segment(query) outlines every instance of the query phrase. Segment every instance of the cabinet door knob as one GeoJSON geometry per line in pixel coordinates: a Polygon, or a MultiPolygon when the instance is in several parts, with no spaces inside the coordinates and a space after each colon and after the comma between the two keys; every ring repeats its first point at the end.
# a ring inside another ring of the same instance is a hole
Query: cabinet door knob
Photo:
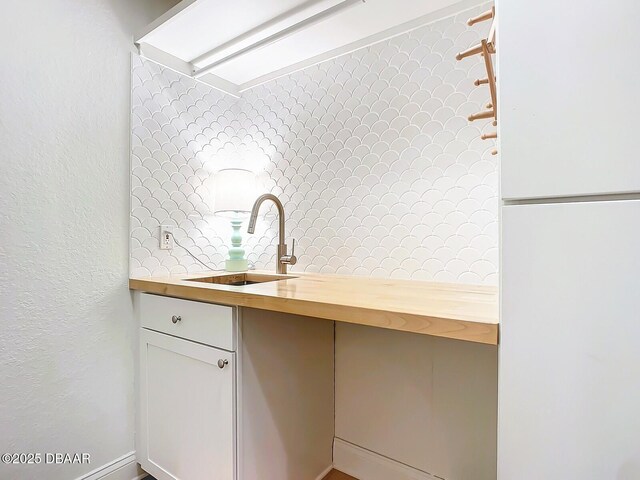
{"type": "Polygon", "coordinates": [[[173,315],[171,319],[171,320],[173,324],[176,324],[182,320],[180,316],[173,315]]]}
{"type": "Polygon", "coordinates": [[[225,359],[219,359],[217,363],[218,367],[221,369],[223,369],[227,364],[228,366],[229,361],[225,359]]]}

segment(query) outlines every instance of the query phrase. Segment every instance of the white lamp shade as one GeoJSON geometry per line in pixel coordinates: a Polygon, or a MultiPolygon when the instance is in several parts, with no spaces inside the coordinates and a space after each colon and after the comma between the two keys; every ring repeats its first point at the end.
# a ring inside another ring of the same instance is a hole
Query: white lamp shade
{"type": "Polygon", "coordinates": [[[216,173],[215,178],[215,188],[214,211],[216,215],[228,217],[235,217],[245,215],[251,212],[253,204],[257,197],[256,175],[252,171],[241,169],[224,169],[216,173]]]}

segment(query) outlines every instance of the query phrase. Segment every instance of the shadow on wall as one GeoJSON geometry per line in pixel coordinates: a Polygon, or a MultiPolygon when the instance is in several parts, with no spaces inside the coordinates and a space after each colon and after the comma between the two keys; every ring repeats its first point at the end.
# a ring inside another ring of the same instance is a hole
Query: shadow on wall
{"type": "Polygon", "coordinates": [[[332,464],[332,444],[334,436],[334,327],[331,321],[244,308],[242,332],[242,389],[243,393],[242,420],[243,449],[241,461],[244,480],[257,480],[289,478],[293,479],[314,478],[332,464]]]}
{"type": "Polygon", "coordinates": [[[636,462],[632,460],[622,465],[616,477],[616,480],[635,480],[640,479],[640,464],[636,463],[636,462]]]}
{"type": "MultiPolygon", "coordinates": [[[[181,1],[179,0],[138,0],[134,1],[126,0],[105,0],[104,4],[108,5],[107,9],[117,18],[122,31],[127,35],[136,34],[140,27],[140,22],[134,20],[140,18],[148,12],[159,10],[158,4],[163,4],[162,10],[167,11],[181,1]],[[132,11],[136,13],[133,16],[132,11]]],[[[156,18],[149,18],[147,23],[151,23],[156,18]]],[[[132,37],[132,51],[133,49],[133,39],[132,37]]]]}
{"type": "Polygon", "coordinates": [[[335,340],[335,409],[336,437],[439,478],[465,480],[495,480],[497,464],[497,347],[411,333],[337,322],[335,340]]]}

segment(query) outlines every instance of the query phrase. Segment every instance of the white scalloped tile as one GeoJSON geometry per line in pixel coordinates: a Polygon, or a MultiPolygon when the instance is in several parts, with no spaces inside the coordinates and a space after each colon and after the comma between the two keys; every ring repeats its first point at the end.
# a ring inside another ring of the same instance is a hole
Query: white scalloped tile
{"type": "MultiPolygon", "coordinates": [[[[255,88],[236,100],[151,62],[136,58],[133,66],[131,164],[131,274],[136,275],[159,275],[200,271],[204,268],[179,247],[165,252],[157,248],[157,229],[160,224],[175,225],[175,236],[205,263],[222,267],[230,234],[228,221],[211,216],[212,174],[225,167],[240,166],[258,171],[265,189],[279,196],[286,207],[288,239],[295,235],[299,261],[292,271],[339,273],[456,282],[497,284],[498,240],[497,159],[489,154],[494,143],[478,139],[481,133],[493,130],[489,122],[469,124],[465,117],[482,109],[489,97],[486,87],[474,88],[473,81],[483,75],[483,62],[475,56],[456,63],[454,55],[480,40],[487,24],[468,28],[466,18],[487,8],[486,4],[255,88]]],[[[255,235],[244,237],[249,260],[259,268],[274,268],[277,225],[274,208],[264,209],[270,213],[260,220],[255,235]]]]}

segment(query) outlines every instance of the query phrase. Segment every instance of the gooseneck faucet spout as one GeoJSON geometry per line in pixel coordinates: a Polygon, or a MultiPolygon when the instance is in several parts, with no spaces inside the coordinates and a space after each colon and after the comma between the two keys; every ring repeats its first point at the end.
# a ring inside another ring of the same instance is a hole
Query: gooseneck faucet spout
{"type": "Polygon", "coordinates": [[[285,217],[284,208],[280,200],[275,195],[267,193],[260,196],[254,203],[251,213],[247,232],[251,234],[255,233],[255,228],[260,207],[264,201],[271,200],[276,206],[278,211],[279,229],[279,237],[276,261],[276,273],[287,274],[287,264],[295,265],[297,259],[294,254],[293,248],[291,255],[287,255],[287,246],[285,243],[285,217]]]}
{"type": "Polygon", "coordinates": [[[276,206],[278,210],[279,222],[279,243],[284,244],[284,208],[280,200],[275,195],[268,193],[260,196],[255,202],[252,208],[247,232],[251,234],[255,233],[255,227],[259,210],[263,202],[270,199],[276,206]]]}

